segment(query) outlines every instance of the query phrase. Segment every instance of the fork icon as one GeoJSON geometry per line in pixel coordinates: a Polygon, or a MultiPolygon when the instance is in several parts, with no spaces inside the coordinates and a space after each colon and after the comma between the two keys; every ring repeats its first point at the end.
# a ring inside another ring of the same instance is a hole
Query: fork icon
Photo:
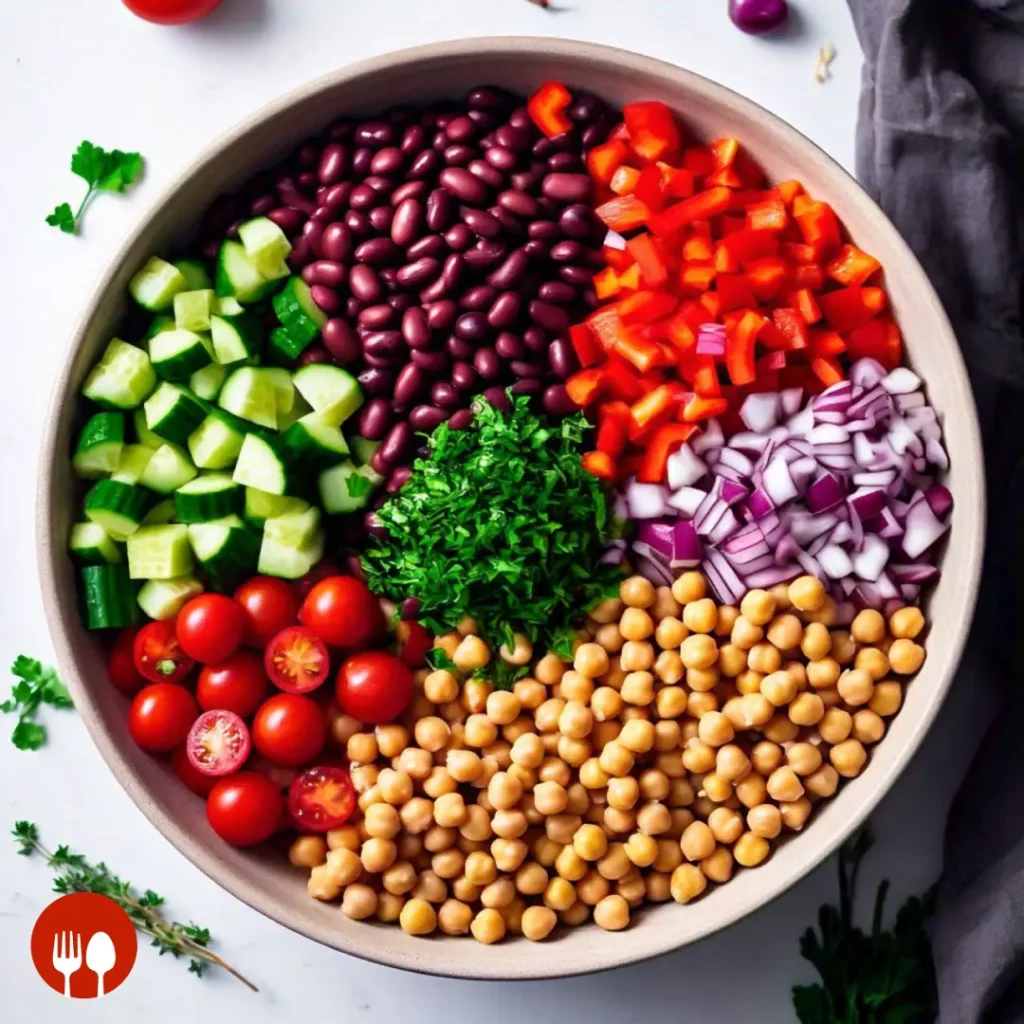
{"type": "Polygon", "coordinates": [[[66,932],[54,933],[52,964],[57,972],[64,976],[65,983],[63,996],[71,998],[71,976],[82,966],[82,946],[80,933],[66,932]]]}

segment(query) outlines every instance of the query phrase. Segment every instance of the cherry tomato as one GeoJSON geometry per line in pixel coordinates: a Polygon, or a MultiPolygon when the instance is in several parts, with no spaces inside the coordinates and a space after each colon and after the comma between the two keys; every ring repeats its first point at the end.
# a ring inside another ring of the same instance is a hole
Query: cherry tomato
{"type": "Polygon", "coordinates": [[[257,753],[252,756],[246,769],[268,776],[281,791],[286,791],[299,773],[298,769],[277,764],[257,753]]]}
{"type": "Polygon", "coordinates": [[[425,656],[427,651],[431,649],[433,645],[431,636],[427,629],[419,622],[410,620],[404,620],[399,622],[396,628],[396,636],[399,656],[406,665],[414,669],[422,667],[426,663],[425,656]]]}
{"type": "Polygon", "coordinates": [[[134,740],[142,749],[153,752],[167,752],[184,742],[199,713],[195,700],[190,692],[183,686],[173,683],[155,683],[146,687],[135,696],[129,711],[129,730],[134,740]]]}
{"type": "Polygon", "coordinates": [[[146,20],[160,24],[175,25],[191,22],[203,18],[219,6],[221,0],[123,0],[126,7],[136,15],[146,20]]]}
{"type": "Polygon", "coordinates": [[[135,667],[143,677],[153,683],[168,682],[179,682],[190,673],[196,662],[186,654],[177,639],[175,621],[153,621],[142,627],[134,639],[133,656],[135,667]]]}
{"type": "Polygon", "coordinates": [[[269,838],[277,829],[284,803],[282,795],[272,781],[265,776],[254,772],[241,772],[216,782],[207,799],[207,818],[212,828],[221,839],[235,846],[253,846],[269,838]]]}
{"type": "Polygon", "coordinates": [[[331,576],[315,584],[304,601],[299,613],[300,621],[315,632],[329,647],[358,648],[366,646],[384,634],[386,623],[378,601],[362,581],[350,576],[331,576]]]}
{"type": "Polygon", "coordinates": [[[335,562],[329,559],[323,559],[306,574],[294,584],[294,588],[300,599],[304,599],[308,594],[315,584],[328,577],[344,574],[344,570],[335,562]]]}
{"type": "Polygon", "coordinates": [[[303,830],[322,832],[341,827],[349,820],[356,803],[356,794],[348,772],[344,768],[328,766],[316,766],[306,770],[295,779],[289,790],[288,803],[291,814],[296,824],[303,830]]]}
{"type": "Polygon", "coordinates": [[[291,693],[307,693],[319,687],[326,679],[330,669],[330,661],[327,649],[322,640],[310,630],[303,627],[291,627],[279,632],[267,646],[264,657],[264,666],[267,674],[276,687],[291,693]]]}
{"type": "Polygon", "coordinates": [[[134,627],[127,627],[120,632],[109,653],[108,660],[108,673],[113,686],[126,693],[133,694],[146,685],[146,680],[136,668],[134,660],[134,645],[138,629],[134,627]]]}
{"type": "Polygon", "coordinates": [[[341,665],[336,682],[336,697],[344,712],[365,723],[381,724],[394,720],[408,707],[413,697],[414,683],[412,672],[400,659],[386,652],[372,651],[351,656],[341,665]]]}
{"type": "Polygon", "coordinates": [[[186,745],[176,747],[171,756],[171,761],[176,773],[185,786],[194,793],[203,797],[207,796],[217,782],[216,778],[198,771],[190,762],[187,751],[186,745]]]}
{"type": "Polygon", "coordinates": [[[186,740],[186,747],[190,761],[198,771],[213,776],[222,776],[230,774],[240,769],[247,759],[251,749],[250,733],[243,720],[233,712],[224,710],[214,710],[203,713],[193,724],[186,740]]]}
{"type": "Polygon", "coordinates": [[[200,670],[196,691],[199,706],[205,711],[220,709],[230,711],[242,718],[248,718],[266,697],[270,687],[261,659],[250,651],[240,650],[221,664],[205,666],[200,670]]]}
{"type": "Polygon", "coordinates": [[[291,586],[283,580],[265,576],[256,576],[244,583],[233,596],[243,610],[246,622],[243,642],[248,646],[263,648],[274,635],[297,622],[298,602],[291,586]]]}
{"type": "Polygon", "coordinates": [[[257,750],[278,765],[296,766],[310,762],[319,754],[325,744],[327,733],[326,717],[322,708],[310,698],[295,694],[283,693],[270,697],[257,711],[252,724],[252,738],[257,750]]]}
{"type": "Polygon", "coordinates": [[[181,610],[176,621],[176,633],[182,648],[189,656],[204,664],[218,664],[228,659],[240,647],[246,622],[246,616],[241,606],[229,597],[215,593],[206,593],[190,600],[181,610]]]}

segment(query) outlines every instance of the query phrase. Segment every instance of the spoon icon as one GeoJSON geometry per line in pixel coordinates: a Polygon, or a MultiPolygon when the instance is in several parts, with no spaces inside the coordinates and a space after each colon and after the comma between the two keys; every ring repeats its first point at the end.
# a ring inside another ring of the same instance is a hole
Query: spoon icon
{"type": "Polygon", "coordinates": [[[116,951],[112,940],[106,932],[100,931],[93,934],[87,945],[85,958],[86,966],[96,974],[98,979],[98,986],[97,997],[104,997],[104,975],[114,967],[116,960],[116,951]]]}

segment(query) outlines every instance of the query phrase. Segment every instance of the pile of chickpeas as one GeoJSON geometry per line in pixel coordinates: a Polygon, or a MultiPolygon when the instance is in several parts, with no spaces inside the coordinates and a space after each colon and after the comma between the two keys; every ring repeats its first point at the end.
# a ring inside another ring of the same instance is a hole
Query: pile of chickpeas
{"type": "Polygon", "coordinates": [[[623,580],[619,596],[592,609],[569,665],[550,652],[536,660],[529,641],[520,635],[497,656],[513,665],[533,667],[508,690],[494,689],[483,677],[494,655],[471,620],[435,640],[459,671],[421,671],[413,704],[400,722],[370,728],[335,709],[331,732],[348,757],[362,818],[324,835],[303,835],[292,843],[290,861],[309,871],[308,892],[319,901],[341,898],[341,911],[353,919],[398,922],[409,935],[466,935],[491,944],[510,934],[542,941],[559,923],[573,927],[591,919],[608,931],[626,928],[632,911],[646,902],[689,902],[742,868],[754,868],[768,859],[775,841],[804,827],[817,803],[834,795],[842,779],[857,776],[901,705],[904,683],[923,663],[923,614],[917,607],[899,608],[886,619],[878,611],[862,610],[845,629],[837,626],[837,607],[816,578],[807,575],[771,590],[750,590],[738,607],[716,605],[700,572],[686,572],[670,587],[656,587],[639,575],[623,580]]]}

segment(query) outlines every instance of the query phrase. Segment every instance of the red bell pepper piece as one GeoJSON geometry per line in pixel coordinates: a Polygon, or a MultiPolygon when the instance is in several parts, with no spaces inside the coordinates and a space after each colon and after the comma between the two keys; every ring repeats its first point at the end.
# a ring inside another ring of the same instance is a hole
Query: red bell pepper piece
{"type": "Polygon", "coordinates": [[[786,341],[785,348],[789,350],[806,349],[809,344],[808,326],[798,310],[786,307],[775,308],[772,314],[772,318],[774,325],[786,341]]]}
{"type": "Polygon", "coordinates": [[[663,424],[656,428],[648,441],[641,465],[636,474],[638,482],[649,483],[662,483],[666,476],[668,459],[697,429],[694,425],[677,422],[663,424]]]}
{"type": "Polygon", "coordinates": [[[727,333],[725,362],[731,383],[737,386],[743,386],[753,383],[757,376],[755,366],[754,354],[757,338],[765,317],[749,309],[736,324],[728,328],[727,333]]]}
{"type": "Polygon", "coordinates": [[[686,423],[695,423],[722,415],[729,409],[729,402],[723,398],[708,398],[695,394],[684,405],[679,416],[680,420],[686,423]]]}
{"type": "Polygon", "coordinates": [[[632,194],[640,177],[640,169],[624,165],[617,168],[610,180],[609,187],[611,191],[618,195],[625,195],[632,194]]]}
{"type": "Polygon", "coordinates": [[[789,217],[782,199],[776,195],[768,200],[747,206],[747,226],[752,230],[765,230],[777,232],[783,231],[789,223],[789,217]]]}
{"type": "Polygon", "coordinates": [[[637,291],[642,287],[640,270],[639,266],[634,262],[629,267],[618,274],[617,280],[620,290],[637,291]]]}
{"type": "Polygon", "coordinates": [[[625,336],[627,332],[618,314],[616,307],[613,305],[600,308],[586,318],[585,325],[593,332],[601,346],[606,352],[612,350],[619,338],[625,336]]]}
{"type": "Polygon", "coordinates": [[[780,248],[779,236],[772,232],[747,230],[744,224],[744,229],[730,234],[721,241],[720,245],[728,249],[741,266],[745,267],[754,261],[778,255],[780,248]]]}
{"type": "Polygon", "coordinates": [[[714,252],[714,265],[716,270],[721,273],[734,274],[740,270],[740,265],[733,252],[722,241],[716,245],[714,252]]]}
{"type": "Polygon", "coordinates": [[[733,164],[740,150],[740,143],[738,139],[733,137],[724,137],[712,141],[709,146],[714,158],[716,168],[728,167],[733,164]]]}
{"type": "Polygon", "coordinates": [[[713,357],[694,354],[685,357],[680,363],[682,377],[691,383],[695,392],[703,397],[719,397],[721,393],[721,387],[716,366],[713,357]]]}
{"type": "Polygon", "coordinates": [[[633,263],[632,256],[624,249],[618,249],[603,244],[602,249],[602,257],[607,265],[619,272],[627,270],[633,263]]]}
{"type": "Polygon", "coordinates": [[[843,285],[862,285],[881,268],[880,262],[854,245],[849,244],[842,246],[835,258],[825,266],[825,272],[834,280],[843,285]]]}
{"type": "Polygon", "coordinates": [[[646,224],[651,218],[651,213],[648,207],[641,201],[630,195],[622,195],[605,203],[595,209],[597,216],[611,229],[618,232],[627,232],[646,224]]]}
{"type": "Polygon", "coordinates": [[[715,155],[709,147],[697,145],[689,147],[684,150],[682,164],[685,169],[690,171],[696,178],[703,178],[714,172],[716,166],[715,155]]]}
{"type": "Polygon", "coordinates": [[[721,300],[718,294],[710,291],[700,296],[699,303],[706,311],[704,322],[712,321],[717,322],[721,320],[722,313],[721,300]]]}
{"type": "Polygon", "coordinates": [[[615,343],[615,351],[643,373],[658,365],[662,359],[662,352],[656,343],[637,336],[626,336],[618,339],[615,343]]]}
{"type": "Polygon", "coordinates": [[[596,400],[600,391],[604,374],[602,368],[588,368],[579,371],[568,378],[565,385],[567,393],[574,403],[583,408],[596,400]]]}
{"type": "Polygon", "coordinates": [[[784,260],[779,257],[769,257],[751,262],[746,269],[746,274],[758,302],[766,302],[774,298],[779,292],[789,277],[790,271],[784,260]]]}
{"type": "Polygon", "coordinates": [[[786,241],[782,243],[782,255],[791,262],[802,265],[816,264],[819,257],[818,246],[786,241]]]}
{"type": "Polygon", "coordinates": [[[840,248],[841,240],[838,220],[830,205],[821,201],[802,202],[803,198],[798,196],[794,201],[793,207],[794,215],[804,240],[807,244],[817,246],[822,254],[834,252],[840,248]]]}
{"type": "Polygon", "coordinates": [[[644,161],[652,163],[662,158],[665,154],[677,151],[681,144],[680,135],[672,111],[661,101],[644,101],[625,105],[623,109],[623,120],[630,135],[630,147],[644,161]]]}
{"type": "Polygon", "coordinates": [[[657,166],[662,176],[662,190],[666,197],[674,199],[682,199],[691,197],[696,190],[694,173],[685,168],[676,168],[666,163],[659,162],[657,166]]]}
{"type": "Polygon", "coordinates": [[[598,414],[598,428],[596,438],[596,449],[616,459],[624,453],[630,421],[630,407],[623,401],[612,401],[601,405],[598,414]]]}
{"type": "Polygon", "coordinates": [[[587,164],[588,170],[595,182],[605,186],[609,185],[613,176],[629,155],[629,151],[624,142],[613,139],[605,143],[594,147],[587,155],[587,164]]]}
{"type": "Polygon", "coordinates": [[[632,195],[646,205],[652,213],[661,210],[665,203],[662,175],[656,166],[648,166],[641,171],[632,190],[632,195]]]}
{"type": "Polygon", "coordinates": [[[629,141],[629,133],[624,123],[620,123],[615,126],[609,134],[609,139],[617,140],[627,142],[629,141]]]}
{"type": "Polygon", "coordinates": [[[733,167],[722,167],[717,169],[705,179],[705,184],[710,187],[723,187],[730,190],[737,190],[743,188],[743,181],[737,170],[733,167]]]}
{"type": "Polygon", "coordinates": [[[820,265],[814,264],[795,266],[792,272],[792,283],[800,288],[806,288],[813,292],[820,291],[824,285],[824,272],[820,265]]]}
{"type": "MultiPolygon", "coordinates": [[[[656,235],[665,236],[676,234],[688,224],[695,220],[712,217],[724,212],[728,208],[729,192],[724,188],[713,188],[676,203],[650,218],[650,228],[656,235]]],[[[602,207],[597,210],[600,217],[602,207]]]]}
{"type": "Polygon", "coordinates": [[[758,305],[757,299],[747,277],[742,274],[725,274],[719,273],[715,281],[715,288],[721,302],[721,308],[723,312],[754,307],[758,305]]]}
{"type": "Polygon", "coordinates": [[[890,370],[899,366],[902,360],[902,338],[900,329],[890,316],[880,316],[853,330],[848,335],[846,342],[850,359],[869,357],[876,359],[885,367],[890,370]]]}
{"type": "Polygon", "coordinates": [[[812,325],[821,320],[822,316],[821,310],[812,293],[806,289],[800,289],[782,296],[786,306],[794,308],[799,312],[807,325],[812,325]]]}
{"type": "Polygon", "coordinates": [[[788,180],[776,186],[776,190],[786,205],[790,206],[798,195],[803,195],[805,191],[802,183],[796,180],[788,180]]]}
{"type": "Polygon", "coordinates": [[[763,346],[774,351],[784,351],[789,349],[789,343],[787,339],[779,330],[772,319],[766,317],[764,323],[759,331],[758,342],[763,346]]]}
{"type": "Polygon", "coordinates": [[[546,82],[528,100],[527,109],[531,118],[540,131],[549,138],[571,130],[573,126],[565,112],[572,100],[571,94],[561,82],[546,82]]]}
{"type": "Polygon", "coordinates": [[[680,287],[688,292],[704,293],[710,287],[717,273],[716,269],[711,266],[683,264],[680,269],[679,278],[680,287]]]}
{"type": "Polygon", "coordinates": [[[570,341],[582,367],[591,367],[605,360],[605,353],[591,328],[585,323],[572,325],[569,330],[570,341]]]}
{"type": "Polygon", "coordinates": [[[664,292],[643,290],[616,302],[614,307],[623,324],[627,325],[648,324],[667,316],[674,310],[679,300],[674,296],[664,292]]]}
{"type": "Polygon", "coordinates": [[[636,475],[642,463],[642,455],[638,454],[633,454],[625,457],[620,460],[618,466],[618,477],[622,480],[626,480],[636,475]]]}
{"type": "Polygon", "coordinates": [[[618,276],[613,268],[607,267],[600,271],[594,276],[593,283],[596,295],[598,299],[607,299],[619,293],[621,286],[618,276]]]}
{"type": "Polygon", "coordinates": [[[634,439],[654,424],[662,422],[671,417],[676,401],[674,390],[666,384],[647,393],[630,407],[630,418],[629,437],[634,439]]]}
{"type": "Polygon", "coordinates": [[[812,355],[816,357],[832,357],[840,355],[847,350],[847,346],[841,335],[834,331],[828,330],[811,330],[810,335],[810,350],[812,355]]]}
{"type": "Polygon", "coordinates": [[[659,288],[667,282],[668,274],[664,259],[660,250],[650,235],[646,233],[642,233],[629,240],[627,244],[627,249],[633,256],[639,269],[640,275],[647,286],[651,288],[659,288]]]}
{"type": "Polygon", "coordinates": [[[633,367],[614,351],[606,362],[601,368],[604,383],[607,389],[615,398],[625,402],[632,402],[638,399],[644,392],[644,386],[637,375],[633,367]]]}
{"type": "Polygon", "coordinates": [[[581,461],[583,469],[601,480],[614,481],[617,475],[615,460],[605,452],[599,451],[591,451],[583,454],[581,461]]]}
{"type": "Polygon", "coordinates": [[[710,241],[702,236],[695,236],[687,239],[683,244],[682,255],[683,260],[687,262],[710,262],[713,258],[714,250],[710,241]]]}
{"type": "Polygon", "coordinates": [[[690,352],[696,346],[696,333],[690,324],[683,310],[679,309],[670,316],[664,323],[664,336],[680,353],[690,352]]]}
{"type": "Polygon", "coordinates": [[[884,289],[872,287],[853,286],[846,288],[820,294],[817,298],[822,312],[826,320],[833,329],[844,334],[862,326],[886,308],[887,298],[884,289]]]}
{"type": "Polygon", "coordinates": [[[829,357],[815,357],[810,360],[810,367],[815,376],[825,387],[829,387],[845,379],[840,365],[837,359],[829,357]]]}

